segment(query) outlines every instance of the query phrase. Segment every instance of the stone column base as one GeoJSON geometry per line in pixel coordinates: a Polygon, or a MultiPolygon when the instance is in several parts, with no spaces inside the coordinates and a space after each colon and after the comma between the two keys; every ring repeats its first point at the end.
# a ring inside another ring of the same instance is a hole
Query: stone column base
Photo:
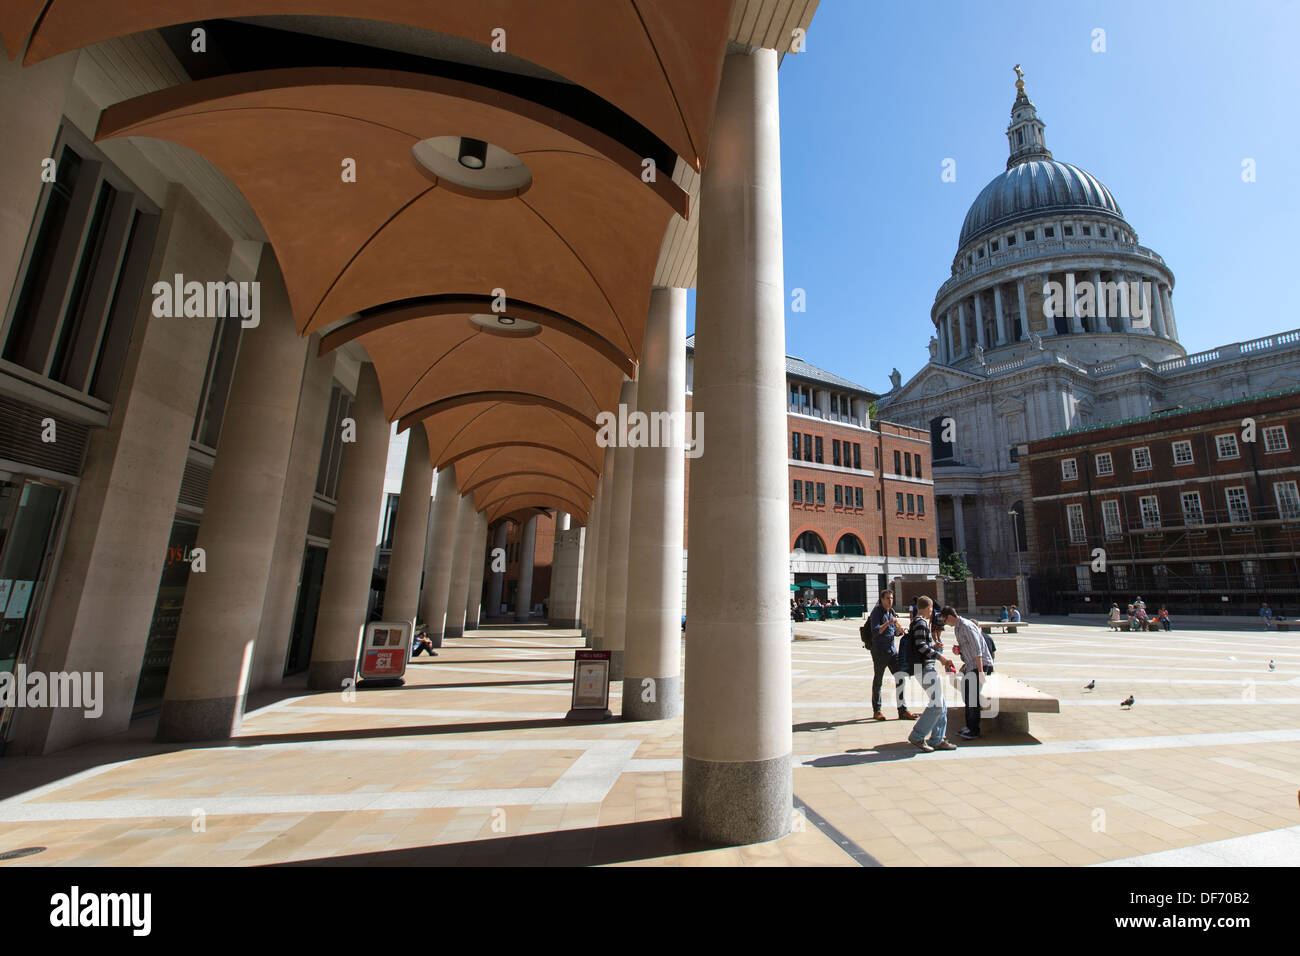
{"type": "Polygon", "coordinates": [[[156,736],[159,741],[178,742],[228,739],[236,733],[241,725],[244,706],[244,696],[188,700],[164,699],[156,736]]]}
{"type": "Polygon", "coordinates": [[[766,760],[739,762],[714,762],[683,756],[682,809],[683,827],[689,835],[706,841],[731,845],[739,845],[771,841],[787,835],[791,831],[793,808],[791,754],[766,760]]]}
{"type": "Polygon", "coordinates": [[[673,718],[682,715],[681,676],[646,678],[625,676],[623,680],[622,699],[622,720],[657,720],[673,718]],[[642,699],[652,688],[654,699],[649,701],[642,699]],[[648,680],[654,684],[644,684],[648,680]]]}
{"type": "Polygon", "coordinates": [[[565,629],[571,629],[579,627],[580,622],[577,619],[549,619],[549,627],[565,629]]]}
{"type": "Polygon", "coordinates": [[[344,682],[351,680],[356,677],[356,661],[312,661],[309,669],[307,687],[311,690],[329,690],[342,691],[345,687],[344,682]]]}
{"type": "MultiPolygon", "coordinates": [[[[460,638],[464,636],[464,627],[449,627],[445,629],[443,636],[445,638],[460,638]]],[[[440,644],[436,646],[442,646],[440,644]]]]}

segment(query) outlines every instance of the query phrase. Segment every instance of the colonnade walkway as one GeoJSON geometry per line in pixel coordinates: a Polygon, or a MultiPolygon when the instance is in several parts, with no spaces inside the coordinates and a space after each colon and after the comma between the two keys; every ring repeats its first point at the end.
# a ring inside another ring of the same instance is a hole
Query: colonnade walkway
{"type": "MultiPolygon", "coordinates": [[[[1117,634],[1097,625],[1049,620],[1020,635],[997,636],[999,669],[1060,698],[1061,714],[1036,716],[1030,737],[988,736],[952,752],[920,753],[906,743],[885,682],[886,723],[869,720],[871,665],[851,621],[802,625],[792,651],[795,823],[790,835],[770,843],[720,849],[679,836],[682,719],[582,724],[565,722],[578,631],[491,623],[411,663],[405,687],[343,694],[289,689],[283,697],[254,699],[237,738],[210,745],[168,745],[153,741],[153,720],[137,721],[129,732],[49,756],[7,759],[0,787],[0,850],[37,845],[46,851],[1,865],[257,865],[298,862],[440,865],[873,865],[1060,865],[1161,862],[1283,862],[1300,848],[1296,803],[1300,769],[1300,635],[1236,631],[1117,634]]],[[[611,710],[620,712],[617,681],[611,689],[611,710]]]]}

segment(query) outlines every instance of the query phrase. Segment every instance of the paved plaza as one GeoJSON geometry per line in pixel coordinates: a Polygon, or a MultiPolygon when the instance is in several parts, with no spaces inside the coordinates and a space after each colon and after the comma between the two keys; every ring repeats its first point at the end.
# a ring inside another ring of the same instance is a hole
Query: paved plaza
{"type": "Polygon", "coordinates": [[[999,670],[1060,699],[1060,714],[1032,715],[1029,736],[988,735],[953,752],[920,753],[907,744],[886,683],[886,722],[870,721],[871,664],[851,620],[801,625],[793,653],[795,830],[776,842],[732,848],[698,845],[679,835],[682,721],[566,723],[576,631],[501,626],[475,631],[410,666],[406,687],[344,694],[299,691],[254,701],[238,738],[209,746],[156,744],[153,720],[137,721],[130,732],[45,757],[6,759],[0,790],[0,850],[45,845],[46,851],[1,865],[258,865],[307,861],[407,865],[882,865],[1293,864],[1300,860],[1300,634],[1210,629],[1138,635],[1058,618],[997,639],[999,670]]]}

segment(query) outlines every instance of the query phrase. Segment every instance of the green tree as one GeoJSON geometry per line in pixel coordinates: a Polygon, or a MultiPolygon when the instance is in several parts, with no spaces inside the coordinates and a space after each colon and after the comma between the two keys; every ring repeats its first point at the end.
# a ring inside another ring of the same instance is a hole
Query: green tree
{"type": "Polygon", "coordinates": [[[947,578],[955,582],[961,582],[971,575],[963,555],[959,552],[948,552],[940,557],[940,572],[947,578]]]}

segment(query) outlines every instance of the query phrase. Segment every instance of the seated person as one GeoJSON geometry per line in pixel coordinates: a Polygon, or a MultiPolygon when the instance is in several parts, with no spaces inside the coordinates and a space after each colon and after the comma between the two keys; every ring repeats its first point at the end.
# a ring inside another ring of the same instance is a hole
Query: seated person
{"type": "Polygon", "coordinates": [[[1021,622],[1021,617],[1016,605],[1011,605],[1009,611],[1010,615],[1009,622],[1021,622]]]}
{"type": "Polygon", "coordinates": [[[998,620],[1001,622],[1006,622],[1010,620],[1010,615],[1008,607],[1004,605],[1001,609],[998,620]]]}
{"type": "Polygon", "coordinates": [[[1157,615],[1157,619],[1160,625],[1166,632],[1171,630],[1171,620],[1170,615],[1166,606],[1162,605],[1159,610],[1157,615]]]}
{"type": "Polygon", "coordinates": [[[412,652],[411,656],[412,660],[422,652],[427,652],[430,657],[438,656],[432,641],[427,635],[425,626],[421,623],[416,629],[412,643],[412,652]]]}
{"type": "Polygon", "coordinates": [[[1109,613],[1108,619],[1111,631],[1119,631],[1123,616],[1116,603],[1112,603],[1109,613]]]}

